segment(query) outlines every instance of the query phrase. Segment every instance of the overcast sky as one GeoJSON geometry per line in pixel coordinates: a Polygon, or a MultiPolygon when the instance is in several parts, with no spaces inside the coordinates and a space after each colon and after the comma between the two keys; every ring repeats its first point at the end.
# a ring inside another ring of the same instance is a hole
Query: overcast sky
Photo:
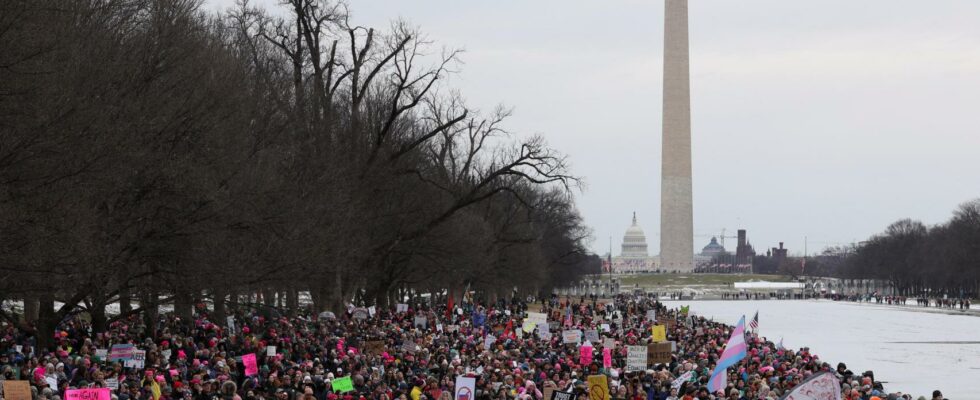
{"type": "MultiPolygon", "coordinates": [[[[807,236],[811,254],[825,246],[864,240],[897,219],[910,217],[932,225],[946,220],[958,204],[980,196],[980,1],[974,0],[739,0],[691,0],[690,5],[691,85],[695,247],[699,249],[722,230],[746,229],[758,252],[784,241],[792,253],[801,253],[807,236]]],[[[515,110],[507,128],[525,134],[542,133],[552,146],[570,156],[574,173],[585,178],[587,185],[576,201],[595,238],[592,247],[598,254],[607,252],[611,236],[615,256],[634,210],[646,233],[651,254],[658,254],[663,25],[663,0],[569,0],[553,1],[367,0],[350,2],[355,24],[386,29],[392,19],[403,18],[419,26],[437,43],[465,49],[463,70],[452,80],[471,105],[488,111],[500,103],[515,110]]],[[[207,9],[223,10],[235,0],[206,0],[207,9]]],[[[274,7],[275,0],[258,1],[274,7]]]]}

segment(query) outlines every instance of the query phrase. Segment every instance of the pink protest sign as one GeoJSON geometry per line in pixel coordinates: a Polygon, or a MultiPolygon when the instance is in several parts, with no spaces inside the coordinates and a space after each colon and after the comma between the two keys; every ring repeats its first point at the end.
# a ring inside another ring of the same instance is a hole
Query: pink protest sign
{"type": "Polygon", "coordinates": [[[611,349],[607,348],[603,348],[603,367],[605,368],[609,368],[612,366],[612,362],[611,349]]]}
{"type": "Polygon", "coordinates": [[[257,365],[256,356],[253,352],[242,356],[242,361],[245,367],[245,372],[246,376],[258,375],[258,369],[257,365]]]}
{"type": "Polygon", "coordinates": [[[593,348],[590,346],[581,346],[580,349],[580,364],[584,366],[584,365],[588,365],[592,363],[592,352],[593,348]]]}
{"type": "Polygon", "coordinates": [[[65,400],[111,400],[110,388],[92,388],[90,389],[71,389],[65,391],[65,400]]]}

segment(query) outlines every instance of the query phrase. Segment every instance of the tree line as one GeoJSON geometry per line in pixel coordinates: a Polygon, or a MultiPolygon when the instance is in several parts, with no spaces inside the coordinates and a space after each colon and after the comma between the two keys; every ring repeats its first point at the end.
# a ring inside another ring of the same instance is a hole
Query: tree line
{"type": "Polygon", "coordinates": [[[788,258],[778,266],[780,272],[792,275],[826,276],[847,279],[867,279],[887,281],[895,288],[897,294],[906,296],[951,297],[976,297],[980,291],[980,198],[960,205],[946,222],[931,226],[912,219],[901,219],[889,225],[883,232],[873,235],[865,241],[852,245],[829,247],[819,254],[807,257],[805,268],[798,257],[788,258]]]}
{"type": "Polygon", "coordinates": [[[202,12],[198,0],[0,0],[0,293],[4,300],[24,301],[24,315],[44,339],[65,316],[82,311],[90,315],[97,330],[118,319],[138,314],[153,320],[161,303],[173,304],[177,315],[189,316],[194,303],[214,302],[214,320],[223,321],[224,305],[282,297],[290,310],[298,308],[300,293],[307,293],[318,310],[338,310],[354,298],[366,304],[389,304],[408,292],[453,293],[458,300],[467,287],[489,298],[542,291],[599,270],[599,261],[585,250],[589,236],[571,196],[581,181],[570,172],[566,157],[547,145],[541,136],[518,136],[505,129],[510,110],[500,107],[486,113],[470,107],[445,79],[459,69],[461,51],[439,47],[406,21],[396,21],[383,30],[355,25],[345,4],[328,0],[287,0],[274,12],[243,2],[220,16],[202,12]],[[107,305],[119,303],[120,314],[109,315],[107,305]]]}

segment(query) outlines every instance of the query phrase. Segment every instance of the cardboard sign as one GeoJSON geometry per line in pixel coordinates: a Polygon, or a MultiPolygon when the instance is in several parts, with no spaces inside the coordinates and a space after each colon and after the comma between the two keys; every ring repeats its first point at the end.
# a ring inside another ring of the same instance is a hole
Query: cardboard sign
{"type": "Polygon", "coordinates": [[[646,369],[647,365],[648,350],[646,346],[627,346],[627,359],[626,372],[632,372],[643,371],[646,369]]]}
{"type": "Polygon", "coordinates": [[[600,342],[600,338],[599,334],[597,330],[586,330],[585,333],[585,339],[590,342],[595,343],[596,343],[600,342]]]}
{"type": "Polygon", "coordinates": [[[664,325],[655,325],[651,328],[652,330],[652,342],[662,342],[666,341],[666,329],[664,325]]]}
{"type": "Polygon", "coordinates": [[[471,377],[457,376],[455,386],[454,400],[475,400],[475,377],[471,377]]]}
{"type": "Polygon", "coordinates": [[[608,388],[607,377],[604,375],[592,375],[587,377],[589,400],[610,400],[609,387],[608,388]]]}
{"type": "Polygon", "coordinates": [[[266,356],[269,357],[275,357],[277,352],[277,347],[275,346],[267,346],[266,349],[266,356]]]}
{"type": "Polygon", "coordinates": [[[245,368],[245,375],[249,376],[258,375],[258,369],[257,365],[256,356],[253,352],[242,356],[242,362],[245,368]]]}
{"type": "Polygon", "coordinates": [[[331,382],[332,391],[341,393],[353,391],[354,389],[351,377],[349,376],[336,379],[331,382]]]}
{"type": "Polygon", "coordinates": [[[648,361],[651,364],[666,364],[671,362],[671,350],[672,346],[670,342],[660,342],[647,345],[648,361]]]}
{"type": "Polygon", "coordinates": [[[369,341],[363,342],[363,348],[365,353],[371,355],[381,355],[385,350],[385,346],[384,341],[378,340],[369,341]]]}
{"type": "Polygon", "coordinates": [[[93,388],[89,389],[71,389],[65,391],[65,400],[111,400],[111,393],[109,388],[93,388]]]}
{"type": "Polygon", "coordinates": [[[562,332],[563,343],[568,344],[576,344],[581,342],[582,336],[582,332],[578,330],[566,330],[562,332]]]}
{"type": "Polygon", "coordinates": [[[32,400],[32,393],[29,382],[25,380],[5,380],[3,383],[3,392],[5,400],[32,400]]]}

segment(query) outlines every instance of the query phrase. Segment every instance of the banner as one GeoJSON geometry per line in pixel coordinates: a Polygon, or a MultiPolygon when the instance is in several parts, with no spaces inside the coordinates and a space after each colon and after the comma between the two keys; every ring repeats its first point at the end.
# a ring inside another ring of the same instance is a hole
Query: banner
{"type": "Polygon", "coordinates": [[[837,377],[831,372],[821,372],[810,377],[779,400],[841,400],[841,396],[840,383],[837,377]]]}
{"type": "Polygon", "coordinates": [[[253,352],[242,356],[242,362],[244,366],[246,376],[252,376],[258,374],[258,369],[257,365],[256,356],[253,352]]]}
{"type": "Polygon", "coordinates": [[[627,346],[627,360],[626,371],[629,372],[644,371],[647,366],[647,361],[648,351],[646,346],[627,346]]]}
{"type": "Polygon", "coordinates": [[[604,375],[592,375],[587,377],[589,400],[610,400],[609,387],[608,388],[607,377],[604,375]]]}
{"type": "Polygon", "coordinates": [[[604,368],[608,368],[612,367],[612,356],[611,349],[609,348],[604,348],[603,351],[603,366],[604,368]]]}
{"type": "Polygon", "coordinates": [[[566,330],[562,332],[563,343],[570,344],[574,343],[576,344],[580,342],[582,337],[582,332],[578,330],[566,330]]]}
{"type": "MultiPolygon", "coordinates": [[[[3,394],[5,400],[32,400],[32,393],[29,382],[25,380],[3,380],[3,394]]],[[[57,390],[57,388],[53,388],[53,390],[57,390]]]]}
{"type": "Polygon", "coordinates": [[[123,361],[132,359],[134,351],[136,351],[134,345],[130,344],[117,344],[112,346],[107,359],[111,362],[118,361],[123,361]]]}
{"type": "Polygon", "coordinates": [[[331,382],[331,387],[334,392],[338,392],[343,393],[353,391],[354,389],[351,377],[349,376],[335,379],[331,382]]]}
{"type": "Polygon", "coordinates": [[[583,366],[587,366],[592,363],[593,355],[592,353],[593,349],[591,346],[581,346],[580,349],[580,360],[579,364],[583,366]]]}
{"type": "Polygon", "coordinates": [[[647,347],[648,357],[648,363],[653,364],[667,364],[671,362],[671,352],[672,344],[669,342],[650,343],[647,347]]]}
{"type": "Polygon", "coordinates": [[[110,388],[92,388],[90,389],[70,389],[65,391],[65,400],[111,400],[110,388]]]}
{"type": "Polygon", "coordinates": [[[664,325],[655,325],[651,327],[652,331],[652,342],[661,342],[666,341],[666,329],[664,325]]]}
{"type": "Polygon", "coordinates": [[[584,335],[586,340],[593,343],[598,343],[600,342],[600,338],[599,334],[597,330],[586,330],[584,335]]]}
{"type": "Polygon", "coordinates": [[[454,400],[471,400],[475,399],[475,377],[471,377],[457,376],[455,386],[455,391],[454,400]]]}

